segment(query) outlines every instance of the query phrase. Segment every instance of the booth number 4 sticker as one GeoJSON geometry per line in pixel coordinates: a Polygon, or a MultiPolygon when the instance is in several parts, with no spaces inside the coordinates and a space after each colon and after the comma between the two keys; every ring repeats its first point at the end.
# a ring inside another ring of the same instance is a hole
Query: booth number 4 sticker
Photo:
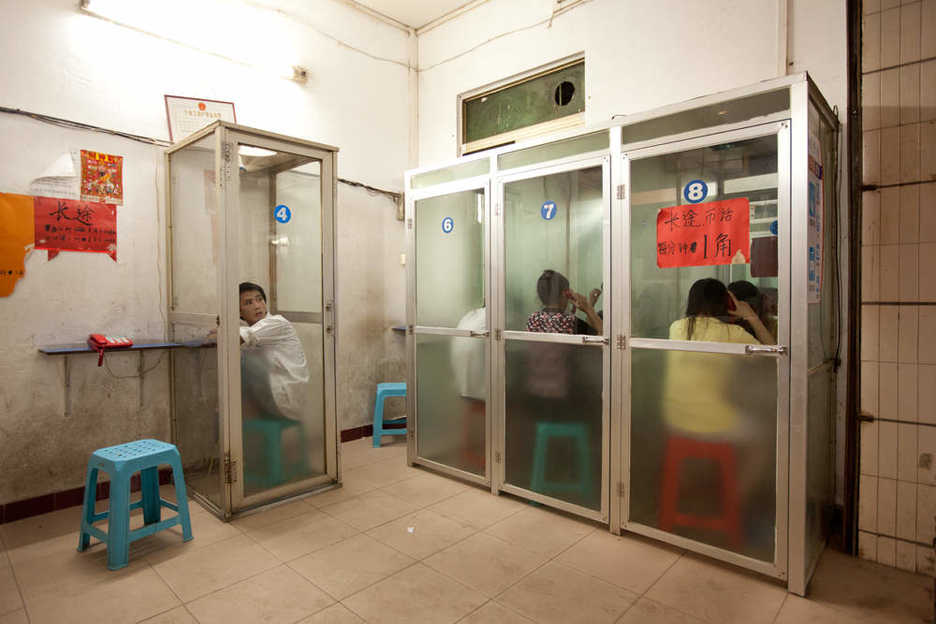
{"type": "Polygon", "coordinates": [[[291,212],[289,208],[284,204],[280,204],[275,207],[274,212],[274,216],[276,220],[280,223],[288,223],[291,218],[291,212]]]}
{"type": "Polygon", "coordinates": [[[702,202],[707,197],[708,191],[707,184],[702,180],[697,179],[688,182],[684,188],[683,194],[686,201],[692,204],[702,202]]]}

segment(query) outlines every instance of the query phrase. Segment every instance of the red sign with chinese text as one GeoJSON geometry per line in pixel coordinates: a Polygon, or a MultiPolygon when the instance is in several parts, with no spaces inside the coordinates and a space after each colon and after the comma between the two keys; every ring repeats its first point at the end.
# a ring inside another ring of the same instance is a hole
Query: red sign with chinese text
{"type": "Polygon", "coordinates": [[[106,253],[115,261],[117,248],[116,225],[116,206],[109,204],[55,198],[37,197],[34,200],[34,227],[35,249],[49,249],[49,260],[53,258],[61,251],[74,251],[106,253]]]}
{"type": "Polygon", "coordinates": [[[81,164],[81,199],[85,201],[99,201],[119,205],[123,204],[122,157],[113,155],[84,150],[80,151],[81,164]]]}
{"type": "Polygon", "coordinates": [[[750,262],[750,206],[747,197],[699,204],[692,204],[663,208],[657,214],[657,266],[661,268],[716,265],[750,262]]]}

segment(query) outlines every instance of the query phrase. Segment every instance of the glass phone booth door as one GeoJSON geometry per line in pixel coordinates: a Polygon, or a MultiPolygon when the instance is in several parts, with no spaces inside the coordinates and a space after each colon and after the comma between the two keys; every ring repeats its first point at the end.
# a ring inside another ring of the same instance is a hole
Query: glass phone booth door
{"type": "Polygon", "coordinates": [[[629,152],[621,157],[628,209],[621,200],[625,268],[618,286],[625,302],[621,318],[628,345],[621,353],[624,421],[621,439],[623,462],[621,527],[784,579],[787,565],[787,478],[789,358],[789,217],[790,159],[788,122],[783,122],[629,152]]]}
{"type": "Polygon", "coordinates": [[[408,395],[409,436],[408,453],[409,461],[480,484],[490,484],[489,438],[490,318],[488,266],[488,180],[467,179],[422,192],[414,191],[407,207],[409,261],[416,265],[408,274],[408,345],[410,366],[408,395]]]}
{"type": "Polygon", "coordinates": [[[495,456],[498,489],[597,520],[607,520],[608,418],[609,327],[605,326],[604,284],[610,284],[610,236],[609,157],[595,157],[506,175],[497,180],[498,209],[496,242],[497,315],[497,396],[500,403],[495,456]]]}

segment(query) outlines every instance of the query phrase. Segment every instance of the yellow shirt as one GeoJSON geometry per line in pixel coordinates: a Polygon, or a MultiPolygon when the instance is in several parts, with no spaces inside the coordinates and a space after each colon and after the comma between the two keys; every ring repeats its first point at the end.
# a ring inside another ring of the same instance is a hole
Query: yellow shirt
{"type": "MultiPolygon", "coordinates": [[[[662,414],[667,424],[672,428],[698,434],[730,434],[738,428],[739,415],[732,394],[736,381],[738,367],[744,365],[737,356],[681,351],[669,351],[667,355],[663,392],[662,414]]],[[[738,325],[723,322],[713,317],[696,317],[691,340],[696,341],[759,344],[758,340],[738,325]]],[[[688,340],[688,318],[683,318],[671,324],[669,334],[670,340],[688,340]]]]}

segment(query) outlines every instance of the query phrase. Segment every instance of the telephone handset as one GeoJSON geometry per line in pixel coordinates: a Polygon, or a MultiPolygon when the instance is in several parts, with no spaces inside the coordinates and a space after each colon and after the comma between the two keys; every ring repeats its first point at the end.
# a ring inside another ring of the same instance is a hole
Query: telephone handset
{"type": "Polygon", "coordinates": [[[88,340],[89,347],[99,353],[98,367],[102,365],[104,354],[106,350],[120,348],[127,348],[132,346],[133,342],[130,337],[122,336],[108,336],[100,334],[90,334],[88,340]]]}

